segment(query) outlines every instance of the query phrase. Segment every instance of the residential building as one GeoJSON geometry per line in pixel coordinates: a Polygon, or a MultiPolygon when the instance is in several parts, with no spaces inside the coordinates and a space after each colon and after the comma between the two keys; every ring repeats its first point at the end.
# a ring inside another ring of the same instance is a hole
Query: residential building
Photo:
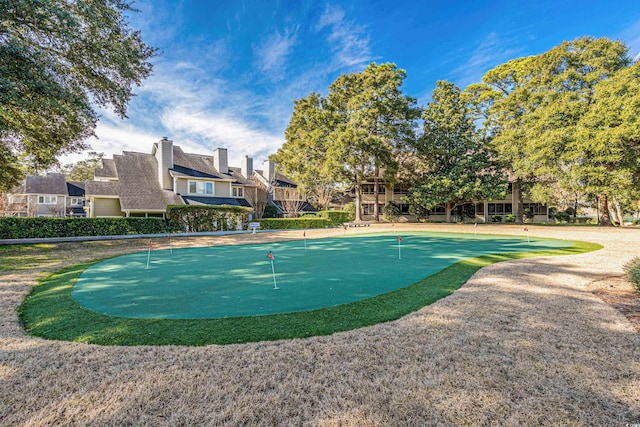
{"type": "Polygon", "coordinates": [[[3,201],[4,207],[4,216],[60,217],[71,216],[85,216],[84,208],[84,182],[67,182],[63,174],[57,173],[49,173],[45,176],[27,176],[23,182],[11,194],[7,194],[3,201]]]}
{"type": "MultiPolygon", "coordinates": [[[[512,184],[509,183],[507,194],[504,199],[500,200],[472,201],[462,206],[457,207],[453,212],[453,221],[465,220],[475,222],[488,223],[498,218],[497,215],[505,216],[509,214],[515,215],[517,211],[517,201],[512,192],[512,184]]],[[[400,186],[385,186],[384,183],[379,183],[379,191],[378,200],[380,217],[382,218],[383,207],[391,200],[399,205],[402,213],[402,218],[407,221],[416,221],[415,217],[409,214],[409,205],[402,200],[407,193],[407,188],[400,186]]],[[[374,183],[367,181],[361,185],[362,199],[362,208],[363,220],[373,220],[375,200],[374,183]]],[[[532,222],[549,222],[548,204],[534,202],[529,199],[523,199],[523,209],[528,210],[533,214],[532,222]]],[[[437,222],[446,220],[445,205],[440,205],[430,210],[428,220],[437,222]]]]}
{"type": "MultiPolygon", "coordinates": [[[[102,159],[102,168],[96,169],[94,181],[86,182],[87,209],[89,217],[140,216],[164,216],[167,206],[171,204],[212,205],[228,205],[261,208],[269,202],[278,206],[288,201],[300,199],[296,184],[276,172],[272,161],[266,161],[264,170],[253,170],[253,158],[245,156],[240,167],[229,167],[227,148],[218,148],[210,155],[187,153],[165,137],[153,145],[151,153],[125,152],[110,159],[102,159]]],[[[283,214],[288,210],[278,207],[283,214]]],[[[301,201],[303,206],[308,205],[305,201],[301,201]]]]}

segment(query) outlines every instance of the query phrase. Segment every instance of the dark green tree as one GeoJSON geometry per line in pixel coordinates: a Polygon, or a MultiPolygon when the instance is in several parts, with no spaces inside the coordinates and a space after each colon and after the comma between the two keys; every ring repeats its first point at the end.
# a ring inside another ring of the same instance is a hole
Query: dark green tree
{"type": "Polygon", "coordinates": [[[459,89],[452,83],[445,81],[438,81],[430,102],[423,112],[424,128],[423,134],[415,143],[416,158],[423,163],[422,169],[428,171],[409,190],[406,200],[411,204],[420,206],[427,211],[438,205],[446,205],[446,221],[451,222],[451,213],[454,208],[472,200],[496,199],[503,197],[506,190],[506,178],[493,164],[488,154],[483,148],[481,133],[476,129],[473,112],[459,89]]]}
{"type": "Polygon", "coordinates": [[[102,164],[102,160],[106,153],[98,153],[94,151],[88,152],[88,159],[82,160],[75,163],[64,165],[62,172],[66,177],[67,180],[72,181],[86,181],[94,179],[94,172],[96,168],[100,168],[102,164]]]}
{"type": "Polygon", "coordinates": [[[28,1],[0,0],[0,169],[3,175],[0,186],[4,189],[13,188],[20,176],[15,162],[17,154],[26,154],[41,168],[56,163],[56,156],[86,148],[85,140],[93,134],[98,118],[95,107],[110,108],[121,117],[125,117],[127,106],[132,96],[132,89],[151,73],[152,66],[149,60],[156,51],[144,43],[139,32],[129,29],[125,14],[135,11],[128,0],[32,0],[28,1]]]}

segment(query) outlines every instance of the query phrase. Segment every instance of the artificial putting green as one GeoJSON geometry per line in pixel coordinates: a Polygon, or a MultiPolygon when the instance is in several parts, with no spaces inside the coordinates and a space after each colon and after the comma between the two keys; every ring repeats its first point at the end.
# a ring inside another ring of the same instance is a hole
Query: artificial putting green
{"type": "MultiPolygon", "coordinates": [[[[466,235],[442,233],[411,233],[402,236],[402,260],[398,259],[396,235],[371,235],[333,239],[309,240],[306,252],[303,241],[237,246],[200,248],[200,251],[253,250],[253,258],[243,263],[255,263],[259,271],[254,277],[261,277],[256,285],[281,299],[286,287],[294,288],[294,281],[287,280],[286,258],[293,260],[304,258],[309,268],[324,274],[339,274],[337,283],[347,284],[358,267],[372,268],[374,273],[363,278],[363,284],[376,282],[375,288],[380,291],[399,278],[413,280],[406,270],[416,270],[418,280],[411,284],[399,284],[400,288],[372,296],[357,300],[321,308],[267,315],[218,318],[132,318],[102,314],[82,306],[71,296],[72,290],[85,273],[109,260],[72,267],[53,274],[36,288],[20,308],[23,321],[33,334],[41,337],[107,345],[194,345],[221,344],[324,335],[396,319],[449,295],[457,289],[479,268],[500,261],[534,256],[575,254],[598,249],[599,245],[581,242],[531,239],[509,236],[466,235]],[[270,249],[275,255],[279,289],[274,291],[269,260],[265,256],[270,249]],[[336,265],[323,264],[322,252],[332,257],[336,265]],[[312,245],[318,245],[317,255],[310,256],[312,245]],[[436,260],[441,262],[439,269],[430,270],[436,260]],[[319,248],[326,244],[324,251],[319,248]]],[[[131,254],[130,267],[146,270],[146,253],[131,254]]],[[[159,267],[161,259],[157,256],[155,267],[152,259],[149,270],[159,267]]],[[[188,285],[179,280],[181,288],[174,288],[174,294],[188,285]]],[[[227,260],[223,260],[229,271],[236,270],[227,260]]],[[[113,287],[117,281],[105,282],[106,287],[113,287]]],[[[110,269],[103,269],[101,274],[108,275],[110,269]]],[[[184,249],[185,254],[200,253],[184,249]]],[[[293,302],[305,298],[289,297],[293,302]]],[[[202,297],[194,295],[193,299],[203,301],[202,297]]],[[[214,263],[205,263],[211,270],[214,263]]]]}
{"type": "Polygon", "coordinates": [[[191,248],[135,253],[108,259],[91,266],[82,273],[72,290],[72,296],[84,307],[107,315],[134,318],[204,319],[284,313],[318,309],[352,302],[382,294],[407,286],[462,259],[492,253],[535,251],[570,246],[570,242],[555,240],[528,239],[509,236],[466,235],[458,234],[411,233],[403,235],[400,243],[397,235],[381,234],[312,240],[306,241],[294,241],[266,244],[191,248]],[[275,283],[270,262],[266,255],[270,250],[274,256],[275,283]]]}

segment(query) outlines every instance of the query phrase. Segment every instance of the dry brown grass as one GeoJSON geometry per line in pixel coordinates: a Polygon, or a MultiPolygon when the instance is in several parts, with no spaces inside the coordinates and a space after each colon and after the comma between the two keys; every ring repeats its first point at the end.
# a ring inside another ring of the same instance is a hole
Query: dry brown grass
{"type": "MultiPolygon", "coordinates": [[[[70,264],[146,248],[146,241],[99,242],[51,245],[47,250],[55,251],[56,259],[40,266],[22,261],[20,249],[10,258],[11,268],[0,269],[0,425],[301,425],[340,426],[435,425],[622,425],[640,422],[640,336],[627,319],[588,290],[593,282],[621,274],[624,263],[640,252],[640,230],[584,228],[553,228],[530,226],[531,235],[591,241],[604,245],[603,250],[574,256],[527,259],[492,265],[479,271],[456,293],[397,321],[323,337],[296,340],[208,347],[105,347],[45,340],[25,335],[19,324],[16,309],[43,272],[53,271],[70,264]]],[[[175,246],[248,242],[302,237],[299,231],[209,238],[174,239],[175,246]]],[[[401,225],[398,230],[472,231],[471,226],[401,225]]],[[[521,226],[481,226],[479,231],[521,235],[521,226]]],[[[347,231],[353,233],[380,230],[380,226],[347,231]]],[[[343,230],[306,233],[308,235],[337,234],[343,230]]]]}

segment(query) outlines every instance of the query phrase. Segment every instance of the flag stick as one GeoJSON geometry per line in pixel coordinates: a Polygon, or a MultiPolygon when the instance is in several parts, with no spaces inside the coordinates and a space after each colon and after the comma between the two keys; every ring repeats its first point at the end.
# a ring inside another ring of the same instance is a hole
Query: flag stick
{"type": "Polygon", "coordinates": [[[272,272],[274,283],[274,289],[279,289],[277,285],[276,280],[274,266],[274,262],[275,261],[271,260],[272,272]]]}
{"type": "Polygon", "coordinates": [[[526,232],[527,236],[527,239],[529,245],[530,243],[529,231],[528,227],[525,227],[524,230],[526,232]]]}
{"type": "Polygon", "coordinates": [[[172,254],[172,243],[171,236],[169,233],[168,237],[170,249],[170,254],[172,254]]]}
{"type": "Polygon", "coordinates": [[[402,239],[399,235],[398,237],[398,259],[401,259],[401,245],[402,239]]]}
{"type": "Polygon", "coordinates": [[[306,231],[303,231],[304,243],[304,248],[306,251],[307,247],[307,242],[306,235],[306,231]]]}
{"type": "Polygon", "coordinates": [[[474,238],[477,234],[477,223],[478,222],[474,223],[474,238]]]}

